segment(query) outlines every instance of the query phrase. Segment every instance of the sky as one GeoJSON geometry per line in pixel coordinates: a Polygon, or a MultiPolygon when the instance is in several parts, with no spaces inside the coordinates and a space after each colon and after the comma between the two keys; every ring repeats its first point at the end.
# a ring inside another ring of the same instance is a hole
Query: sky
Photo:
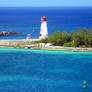
{"type": "Polygon", "coordinates": [[[80,7],[89,7],[87,6],[92,7],[92,0],[0,0],[0,7],[70,7],[68,6],[73,7],[73,6],[78,7],[76,6],[80,7]]]}

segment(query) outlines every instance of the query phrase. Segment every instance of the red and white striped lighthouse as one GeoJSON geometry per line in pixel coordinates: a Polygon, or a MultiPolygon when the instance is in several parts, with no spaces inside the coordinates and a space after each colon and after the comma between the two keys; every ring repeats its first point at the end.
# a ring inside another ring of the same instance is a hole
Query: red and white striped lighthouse
{"type": "Polygon", "coordinates": [[[41,23],[40,34],[39,39],[44,39],[48,37],[48,33],[47,26],[47,19],[43,16],[41,19],[41,23]]]}

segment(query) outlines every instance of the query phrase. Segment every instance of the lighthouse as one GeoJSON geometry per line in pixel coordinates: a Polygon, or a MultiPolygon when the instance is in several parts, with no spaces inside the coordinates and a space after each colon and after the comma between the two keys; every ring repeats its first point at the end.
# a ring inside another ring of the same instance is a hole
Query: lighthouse
{"type": "Polygon", "coordinates": [[[48,37],[48,35],[47,24],[47,20],[45,16],[44,15],[41,19],[41,22],[40,33],[39,39],[44,39],[48,37]]]}

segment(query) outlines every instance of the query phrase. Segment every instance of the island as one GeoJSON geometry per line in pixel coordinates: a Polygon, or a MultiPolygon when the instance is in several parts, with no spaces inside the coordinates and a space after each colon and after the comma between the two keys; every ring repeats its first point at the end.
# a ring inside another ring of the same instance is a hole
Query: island
{"type": "Polygon", "coordinates": [[[17,36],[24,35],[22,33],[14,32],[0,32],[0,36],[17,36]]]}
{"type": "Polygon", "coordinates": [[[83,28],[78,28],[78,30],[71,33],[67,33],[67,31],[60,31],[58,30],[51,35],[50,34],[47,38],[43,39],[29,39],[13,40],[0,40],[0,47],[14,48],[25,49],[36,49],[40,50],[38,49],[43,50],[52,50],[67,51],[77,51],[81,52],[79,51],[84,52],[92,52],[92,28],[88,30],[89,29],[83,28]]]}

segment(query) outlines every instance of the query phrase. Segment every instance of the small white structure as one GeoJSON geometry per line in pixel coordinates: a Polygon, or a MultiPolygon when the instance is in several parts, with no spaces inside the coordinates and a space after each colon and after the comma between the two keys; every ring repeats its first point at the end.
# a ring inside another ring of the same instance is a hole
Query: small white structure
{"type": "Polygon", "coordinates": [[[27,39],[30,39],[31,37],[31,35],[29,34],[27,34],[27,39]]]}
{"type": "Polygon", "coordinates": [[[48,33],[47,26],[47,19],[43,16],[41,19],[41,23],[40,34],[39,39],[44,39],[48,37],[48,33]]]}

